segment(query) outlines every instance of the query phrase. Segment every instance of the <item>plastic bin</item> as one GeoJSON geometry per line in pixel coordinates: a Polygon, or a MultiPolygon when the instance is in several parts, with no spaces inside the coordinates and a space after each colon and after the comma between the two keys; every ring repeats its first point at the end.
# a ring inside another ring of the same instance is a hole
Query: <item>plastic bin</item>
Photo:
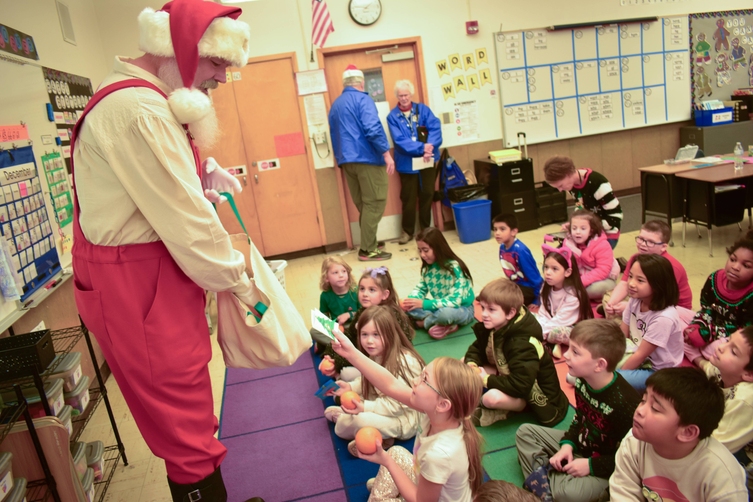
{"type": "Polygon", "coordinates": [[[2,499],[2,502],[26,502],[26,494],[27,480],[24,478],[14,478],[14,484],[13,489],[7,494],[5,499],[2,499]]]}
{"type": "Polygon", "coordinates": [[[57,417],[62,423],[68,432],[70,437],[73,433],[72,420],[72,406],[65,404],[57,416],[57,417]]]}
{"type": "MultiPolygon", "coordinates": [[[[64,405],[63,398],[63,382],[59,379],[46,380],[44,387],[45,393],[52,413],[55,417],[61,410],[64,405]]],[[[45,411],[36,387],[28,387],[23,389],[23,393],[27,401],[30,413],[35,418],[41,417],[45,416],[45,411]]],[[[17,400],[14,390],[3,394],[3,398],[5,402],[11,402],[15,403],[17,400]]]]}
{"type": "Polygon", "coordinates": [[[87,468],[84,475],[81,480],[83,489],[86,495],[88,502],[93,502],[95,497],[94,476],[92,468],[87,468]]]}
{"type": "MultiPolygon", "coordinates": [[[[81,352],[70,352],[70,353],[56,356],[57,363],[56,372],[50,378],[59,378],[63,380],[64,384],[64,392],[69,392],[75,389],[82,376],[81,361],[81,352]]],[[[52,362],[55,364],[56,360],[52,362]]]]}
{"type": "Polygon", "coordinates": [[[76,415],[84,413],[89,402],[89,376],[84,375],[81,379],[76,387],[73,391],[64,393],[64,401],[74,409],[73,414],[76,415]]]}
{"type": "Polygon", "coordinates": [[[82,480],[85,473],[88,468],[87,464],[86,451],[86,443],[80,442],[76,442],[70,446],[71,454],[73,459],[75,470],[78,475],[79,479],[82,480]]]}
{"type": "Polygon", "coordinates": [[[488,240],[491,236],[491,210],[492,202],[488,200],[472,200],[451,205],[459,237],[461,243],[468,244],[488,240]]]}
{"type": "Polygon", "coordinates": [[[285,290],[285,275],[284,270],[287,265],[287,260],[271,260],[267,262],[272,270],[276,277],[285,290]]]}
{"type": "Polygon", "coordinates": [[[92,469],[94,473],[94,481],[99,481],[103,479],[104,459],[104,445],[102,441],[94,441],[86,444],[86,460],[88,467],[92,469]]]}
{"type": "Polygon", "coordinates": [[[0,500],[3,500],[3,495],[9,492],[14,487],[14,481],[12,473],[12,453],[8,452],[0,453],[0,500]]]}
{"type": "Polygon", "coordinates": [[[699,127],[710,126],[732,123],[733,121],[733,108],[720,108],[722,109],[710,110],[695,110],[694,115],[695,125],[699,127]]]}

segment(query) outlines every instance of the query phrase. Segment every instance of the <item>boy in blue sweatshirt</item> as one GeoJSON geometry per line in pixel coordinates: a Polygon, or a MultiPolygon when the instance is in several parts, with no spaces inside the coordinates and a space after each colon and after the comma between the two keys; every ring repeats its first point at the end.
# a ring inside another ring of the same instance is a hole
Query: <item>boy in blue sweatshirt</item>
{"type": "Polygon", "coordinates": [[[499,255],[499,260],[506,277],[517,284],[523,293],[525,305],[538,304],[540,291],[543,283],[543,279],[534,258],[526,245],[517,239],[518,225],[516,216],[512,214],[500,214],[493,219],[494,239],[500,244],[499,255]]]}

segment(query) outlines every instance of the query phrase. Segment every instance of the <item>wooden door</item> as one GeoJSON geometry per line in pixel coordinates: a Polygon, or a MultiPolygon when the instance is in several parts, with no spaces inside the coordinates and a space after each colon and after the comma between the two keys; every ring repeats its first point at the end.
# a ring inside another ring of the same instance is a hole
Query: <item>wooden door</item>
{"type": "MultiPolygon", "coordinates": [[[[240,121],[238,115],[233,84],[229,81],[210,92],[217,114],[221,132],[220,138],[214,147],[201,152],[203,160],[207,157],[214,157],[221,166],[228,169],[245,166],[246,176],[238,176],[244,190],[234,198],[247,230],[251,238],[261,253],[266,256],[263,238],[260,227],[253,189],[248,186],[248,168],[245,148],[241,132],[240,121]]],[[[222,204],[218,206],[218,213],[225,229],[231,234],[244,232],[228,204],[222,204]]]]}
{"type": "MultiPolygon", "coordinates": [[[[315,195],[316,185],[305,147],[303,123],[295,84],[293,54],[255,59],[242,69],[229,68],[234,80],[221,86],[212,94],[227,141],[219,144],[215,151],[226,150],[230,152],[214,155],[219,160],[225,155],[229,156],[224,165],[233,165],[237,155],[243,154],[241,165],[246,165],[246,175],[240,177],[245,186],[240,198],[244,202],[241,208],[243,220],[255,220],[262,246],[258,246],[266,257],[323,246],[323,239],[318,216],[319,210],[315,195]],[[266,169],[272,159],[278,164],[275,169],[266,169]],[[230,105],[234,101],[235,111],[230,105]]],[[[233,228],[234,217],[224,207],[220,217],[228,229],[233,228]]]]}
{"type": "MultiPolygon", "coordinates": [[[[353,64],[362,71],[381,68],[385,95],[391,109],[397,105],[397,99],[394,93],[394,85],[398,80],[407,79],[414,83],[415,91],[412,99],[416,102],[427,103],[422,88],[420,62],[420,48],[416,42],[409,41],[396,44],[388,42],[378,44],[360,45],[352,50],[336,48],[329,49],[322,51],[330,104],[342,94],[343,89],[342,80],[342,75],[348,65],[353,64]],[[415,58],[390,62],[382,62],[382,55],[388,51],[372,51],[384,47],[394,47],[390,51],[394,53],[413,51],[415,58]]],[[[402,208],[400,197],[400,180],[396,172],[390,176],[388,198],[384,216],[401,214],[402,208]]],[[[347,211],[349,222],[352,224],[359,221],[359,214],[348,192],[347,201],[347,211]]],[[[387,237],[392,238],[400,236],[400,225],[396,229],[397,234],[387,237]]],[[[347,185],[343,180],[344,189],[347,193],[347,185]]]]}

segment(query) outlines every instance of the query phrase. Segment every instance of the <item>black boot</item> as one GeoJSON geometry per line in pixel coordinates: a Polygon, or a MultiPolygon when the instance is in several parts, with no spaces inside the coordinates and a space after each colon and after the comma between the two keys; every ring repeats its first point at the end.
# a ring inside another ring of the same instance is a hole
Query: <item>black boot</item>
{"type": "Polygon", "coordinates": [[[227,502],[227,494],[220,470],[219,466],[214,472],[202,480],[192,484],[179,484],[174,482],[168,478],[168,482],[172,497],[174,502],[227,502]]]}

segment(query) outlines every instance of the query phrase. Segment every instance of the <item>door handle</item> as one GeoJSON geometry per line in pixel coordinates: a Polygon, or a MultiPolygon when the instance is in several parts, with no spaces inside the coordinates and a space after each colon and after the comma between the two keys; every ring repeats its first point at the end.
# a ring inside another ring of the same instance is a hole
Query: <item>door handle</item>
{"type": "Polygon", "coordinates": [[[259,182],[258,176],[259,175],[255,174],[254,177],[256,184],[260,183],[259,182]]]}
{"type": "Polygon", "coordinates": [[[247,186],[247,176],[243,176],[243,182],[244,186],[247,186]]]}

